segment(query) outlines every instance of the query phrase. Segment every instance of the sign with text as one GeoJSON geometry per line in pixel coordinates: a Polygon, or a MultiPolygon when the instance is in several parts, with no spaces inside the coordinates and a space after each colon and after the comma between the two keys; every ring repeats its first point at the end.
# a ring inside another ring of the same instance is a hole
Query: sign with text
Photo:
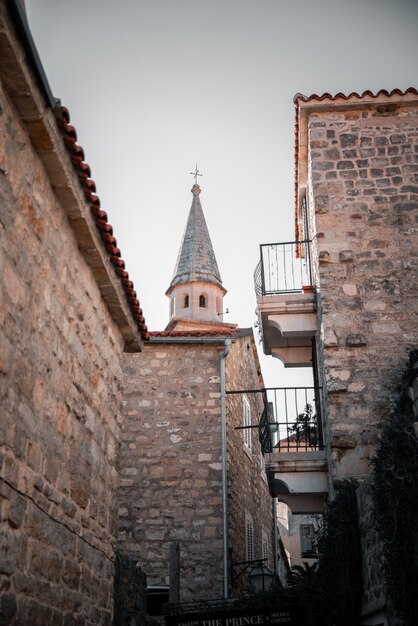
{"type": "Polygon", "coordinates": [[[264,625],[291,626],[303,626],[299,616],[293,607],[268,607],[261,609],[231,609],[225,612],[217,611],[212,613],[198,614],[187,614],[171,616],[166,616],[166,626],[260,626],[264,625]]]}

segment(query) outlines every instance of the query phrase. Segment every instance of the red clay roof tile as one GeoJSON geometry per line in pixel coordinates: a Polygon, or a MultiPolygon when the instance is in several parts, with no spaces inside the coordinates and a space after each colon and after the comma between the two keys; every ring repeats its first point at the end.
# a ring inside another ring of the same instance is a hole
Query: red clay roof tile
{"type": "Polygon", "coordinates": [[[69,124],[70,118],[68,110],[64,107],[57,107],[56,112],[58,123],[62,133],[64,145],[69,153],[72,162],[84,191],[85,196],[89,202],[92,215],[96,218],[95,223],[106,250],[115,269],[116,276],[120,279],[130,309],[143,339],[148,340],[150,336],[139,303],[133,283],[129,278],[129,274],[125,269],[125,263],[121,258],[121,253],[117,245],[117,241],[113,234],[113,227],[107,222],[108,217],[106,212],[100,209],[100,198],[96,194],[96,183],[90,178],[91,174],[90,166],[84,161],[85,155],[83,148],[77,144],[77,133],[75,127],[69,124]]]}
{"type": "Polygon", "coordinates": [[[210,336],[229,337],[233,336],[233,333],[239,331],[238,327],[233,329],[223,329],[225,330],[211,329],[188,330],[158,331],[153,331],[149,332],[149,337],[201,337],[210,336]]]}
{"type": "Polygon", "coordinates": [[[315,94],[308,96],[299,93],[295,95],[293,100],[296,105],[298,101],[308,102],[314,100],[321,101],[328,99],[334,101],[338,99],[350,100],[351,99],[361,99],[367,96],[373,98],[377,98],[381,96],[391,97],[397,95],[401,96],[409,94],[418,95],[417,88],[411,87],[403,91],[397,88],[396,88],[391,91],[390,92],[384,89],[379,90],[375,95],[371,90],[366,90],[361,94],[353,92],[347,95],[340,92],[333,96],[327,92],[321,95],[315,94]]]}

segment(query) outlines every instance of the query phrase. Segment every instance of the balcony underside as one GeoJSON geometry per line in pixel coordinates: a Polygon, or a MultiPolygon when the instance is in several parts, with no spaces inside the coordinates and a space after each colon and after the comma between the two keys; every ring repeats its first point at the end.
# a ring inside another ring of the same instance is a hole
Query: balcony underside
{"type": "Polygon", "coordinates": [[[293,514],[299,513],[304,514],[323,512],[326,498],[328,493],[327,468],[324,451],[312,451],[291,453],[274,451],[266,459],[266,469],[269,482],[271,495],[288,505],[293,514]]]}
{"type": "Polygon", "coordinates": [[[258,296],[257,304],[262,334],[264,353],[280,359],[286,367],[309,367],[312,363],[312,338],[316,333],[316,306],[314,294],[295,293],[291,294],[279,294],[267,296],[258,296]]]}

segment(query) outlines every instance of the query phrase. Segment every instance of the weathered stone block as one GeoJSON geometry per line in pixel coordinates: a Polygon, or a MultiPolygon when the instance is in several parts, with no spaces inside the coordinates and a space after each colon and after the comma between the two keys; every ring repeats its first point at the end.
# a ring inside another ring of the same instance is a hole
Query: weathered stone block
{"type": "Polygon", "coordinates": [[[77,590],[80,586],[81,573],[80,566],[77,562],[71,560],[65,559],[63,566],[62,575],[62,579],[69,588],[77,590]]]}
{"type": "Polygon", "coordinates": [[[18,559],[18,551],[19,551],[17,539],[10,533],[0,529],[0,574],[10,575],[13,574],[16,570],[18,559]]]}
{"type": "Polygon", "coordinates": [[[25,514],[26,508],[26,502],[24,498],[17,494],[14,494],[10,502],[9,507],[8,514],[7,518],[9,523],[12,528],[20,528],[25,514]]]}
{"type": "Polygon", "coordinates": [[[340,136],[340,140],[342,148],[344,148],[354,146],[358,143],[359,138],[359,134],[349,133],[342,133],[340,136]]]}
{"type": "Polygon", "coordinates": [[[354,260],[354,251],[350,250],[342,250],[341,252],[340,250],[339,257],[341,262],[349,262],[354,260]]]}
{"type": "Polygon", "coordinates": [[[347,383],[340,381],[336,380],[332,380],[327,383],[327,389],[329,394],[339,393],[345,391],[347,391],[348,386],[347,383]]]}
{"type": "Polygon", "coordinates": [[[347,336],[346,341],[346,345],[352,347],[357,347],[366,346],[367,344],[367,340],[365,336],[360,334],[352,334],[347,336]]]}
{"type": "Polygon", "coordinates": [[[347,432],[342,432],[334,431],[331,437],[331,443],[332,447],[341,448],[346,448],[351,449],[356,447],[357,442],[355,438],[351,434],[347,432]]]}
{"type": "Polygon", "coordinates": [[[332,329],[328,328],[324,333],[324,346],[327,347],[334,347],[338,346],[338,340],[335,333],[332,329]]]}

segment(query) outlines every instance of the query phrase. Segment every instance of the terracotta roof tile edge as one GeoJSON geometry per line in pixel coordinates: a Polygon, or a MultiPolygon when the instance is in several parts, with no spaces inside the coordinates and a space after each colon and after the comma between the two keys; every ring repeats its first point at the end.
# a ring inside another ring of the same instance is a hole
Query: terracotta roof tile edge
{"type": "Polygon", "coordinates": [[[355,98],[357,99],[361,99],[367,96],[373,98],[377,98],[381,96],[391,97],[395,95],[403,96],[409,94],[418,95],[418,90],[412,86],[403,91],[398,88],[394,89],[390,92],[384,89],[379,90],[376,94],[369,90],[365,90],[361,95],[357,92],[352,92],[347,95],[341,92],[333,95],[327,92],[321,95],[313,94],[309,96],[305,96],[304,94],[298,93],[294,96],[293,101],[296,105],[300,101],[305,102],[309,102],[313,100],[322,101],[326,99],[333,100],[342,99],[347,100],[355,98]]]}
{"type": "Polygon", "coordinates": [[[151,331],[148,333],[150,338],[157,337],[184,337],[191,336],[195,337],[216,336],[226,336],[228,337],[233,336],[233,333],[240,329],[223,330],[210,329],[206,330],[190,330],[168,331],[151,331]]]}
{"type": "Polygon", "coordinates": [[[100,208],[100,198],[96,194],[96,186],[94,181],[90,178],[91,174],[90,166],[85,161],[84,149],[76,143],[77,139],[76,129],[70,123],[70,116],[67,108],[59,105],[54,110],[63,139],[63,143],[70,156],[75,171],[78,177],[86,198],[90,205],[90,209],[95,221],[95,225],[112,264],[124,290],[127,302],[137,326],[143,340],[148,340],[150,336],[142,313],[133,282],[129,279],[129,275],[125,268],[125,263],[121,257],[121,253],[117,245],[117,241],[113,234],[113,228],[108,222],[107,213],[100,208]]]}

